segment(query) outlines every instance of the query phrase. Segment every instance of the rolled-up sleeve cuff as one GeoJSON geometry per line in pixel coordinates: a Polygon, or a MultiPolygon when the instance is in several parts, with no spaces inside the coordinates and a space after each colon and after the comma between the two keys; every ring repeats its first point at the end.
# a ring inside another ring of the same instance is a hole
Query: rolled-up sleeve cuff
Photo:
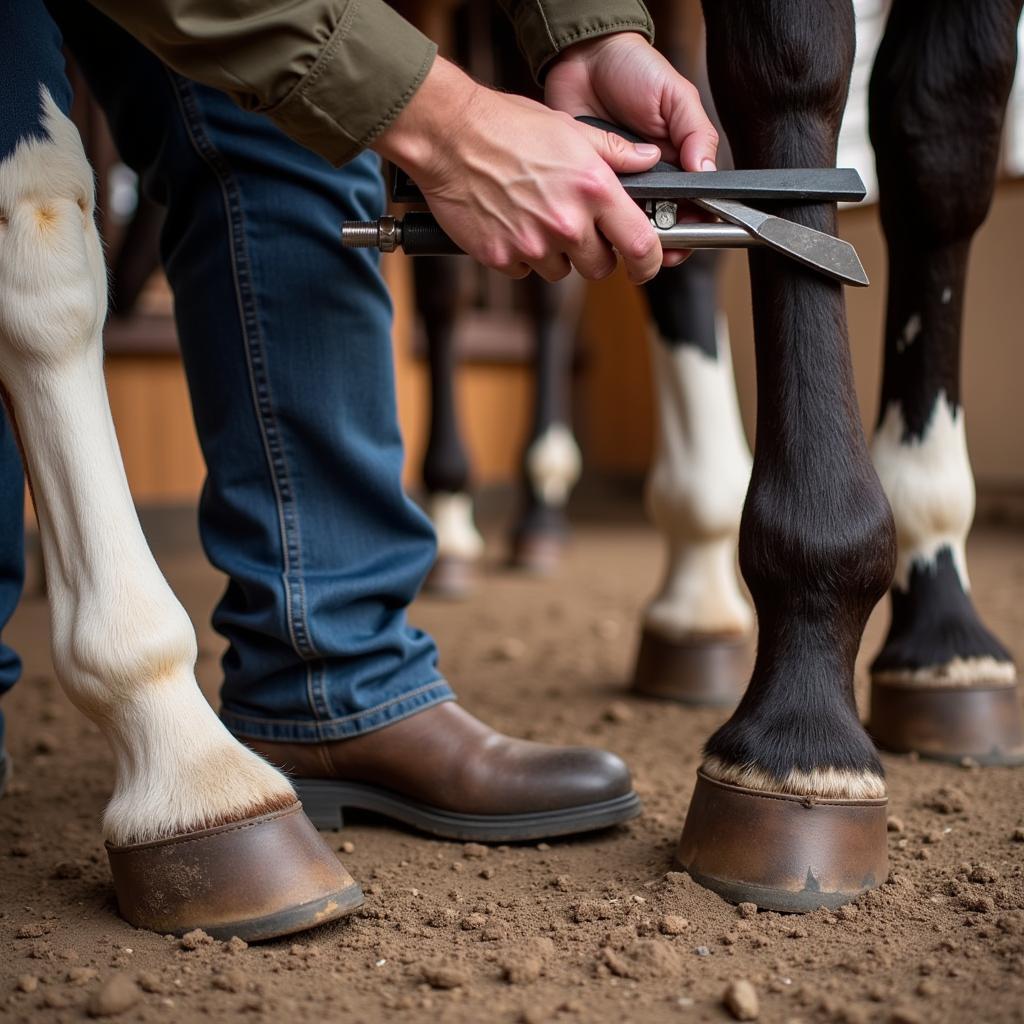
{"type": "Polygon", "coordinates": [[[641,0],[610,0],[597,4],[582,4],[577,0],[526,0],[512,7],[514,25],[520,44],[536,80],[541,82],[548,65],[563,50],[578,42],[617,32],[639,32],[653,42],[655,25],[641,0]]]}
{"type": "Polygon", "coordinates": [[[319,153],[337,166],[355,157],[392,123],[425,79],[436,56],[437,46],[389,7],[352,0],[313,66],[281,103],[265,111],[290,137],[319,153]]]}

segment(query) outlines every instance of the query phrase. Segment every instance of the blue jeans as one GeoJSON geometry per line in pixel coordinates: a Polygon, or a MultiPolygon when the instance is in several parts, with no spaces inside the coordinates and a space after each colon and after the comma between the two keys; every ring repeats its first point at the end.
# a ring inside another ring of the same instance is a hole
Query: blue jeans
{"type": "Polygon", "coordinates": [[[82,0],[53,0],[51,10],[105,112],[124,159],[138,172],[147,194],[167,208],[160,253],[174,293],[176,319],[198,434],[209,472],[200,499],[200,532],[207,556],[229,579],[212,621],[230,643],[223,660],[222,717],[231,730],[242,737],[311,742],[357,736],[454,696],[439,672],[433,639],[407,624],[406,612],[435,556],[432,525],[401,489],[402,445],[397,422],[391,343],[392,308],[374,252],[341,248],[340,221],[378,217],[385,205],[377,158],[368,152],[339,170],[291,141],[260,115],[244,112],[220,93],[179,77],[82,0]]]}

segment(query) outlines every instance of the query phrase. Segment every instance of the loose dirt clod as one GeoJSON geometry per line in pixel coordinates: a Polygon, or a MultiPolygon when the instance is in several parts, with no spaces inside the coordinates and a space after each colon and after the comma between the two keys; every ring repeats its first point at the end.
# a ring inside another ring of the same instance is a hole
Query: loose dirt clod
{"type": "Polygon", "coordinates": [[[971,882],[983,884],[988,884],[998,881],[1000,877],[999,873],[992,865],[985,863],[979,863],[974,865],[968,877],[971,882]]]}
{"type": "Polygon", "coordinates": [[[38,977],[26,974],[18,977],[16,988],[23,993],[32,993],[37,990],[39,983],[38,977]]]}
{"type": "Polygon", "coordinates": [[[71,880],[81,878],[84,873],[84,864],[79,861],[62,861],[55,864],[51,877],[57,880],[71,880]]]}
{"type": "Polygon", "coordinates": [[[144,992],[154,994],[159,994],[164,991],[164,987],[161,982],[158,975],[153,972],[147,971],[143,971],[138,974],[136,979],[137,983],[144,992]]]}
{"type": "Polygon", "coordinates": [[[245,990],[247,982],[246,977],[241,971],[231,970],[214,974],[211,980],[213,988],[223,991],[234,993],[241,992],[245,990]]]}
{"type": "Polygon", "coordinates": [[[446,990],[454,989],[468,984],[470,979],[468,972],[460,966],[452,962],[444,961],[426,965],[421,968],[421,975],[424,981],[435,989],[446,990]]]}
{"type": "Polygon", "coordinates": [[[687,919],[678,915],[669,914],[660,919],[658,926],[661,933],[667,935],[679,935],[686,931],[689,927],[689,923],[687,919]]]}
{"type": "Polygon", "coordinates": [[[609,705],[604,711],[602,715],[605,721],[616,724],[624,724],[632,721],[634,717],[634,713],[632,708],[624,702],[616,701],[609,705]]]}
{"type": "Polygon", "coordinates": [[[752,1021],[757,1019],[759,1015],[759,1000],[754,986],[748,981],[744,979],[737,979],[730,983],[725,992],[722,1000],[725,1007],[737,1021],[752,1021]]]}
{"type": "Polygon", "coordinates": [[[741,902],[737,907],[740,917],[746,919],[751,919],[757,917],[758,908],[756,903],[750,902],[741,902]]]}
{"type": "Polygon", "coordinates": [[[538,957],[525,956],[506,959],[501,965],[502,976],[509,984],[520,985],[528,984],[537,980],[541,976],[543,964],[538,957]]]}
{"type": "Polygon", "coordinates": [[[180,943],[180,947],[185,950],[193,951],[203,946],[212,945],[214,941],[213,938],[201,929],[195,929],[182,936],[180,943]]]}
{"type": "Polygon", "coordinates": [[[121,1014],[135,1005],[141,997],[141,992],[134,980],[124,974],[114,974],[103,983],[90,997],[87,1007],[87,1012],[90,1017],[99,1018],[121,1014]]]}
{"type": "Polygon", "coordinates": [[[941,814],[951,814],[963,812],[967,808],[968,800],[963,791],[953,786],[942,786],[924,799],[924,807],[941,814]]]}

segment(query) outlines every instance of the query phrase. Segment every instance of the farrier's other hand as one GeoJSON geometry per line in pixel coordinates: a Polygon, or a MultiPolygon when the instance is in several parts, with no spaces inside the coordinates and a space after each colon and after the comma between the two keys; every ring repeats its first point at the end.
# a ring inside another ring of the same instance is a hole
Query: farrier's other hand
{"type": "Polygon", "coordinates": [[[503,94],[480,86],[450,63],[438,58],[411,102],[371,147],[412,175],[441,226],[472,257],[513,277],[524,277],[531,267],[550,282],[564,277],[574,265],[585,278],[601,279],[616,267],[615,248],[622,257],[633,282],[651,279],[662,264],[662,249],[648,218],[623,190],[615,174],[648,170],[661,156],[656,145],[634,145],[525,98],[503,94]]]}
{"type": "MultiPolygon", "coordinates": [[[[579,43],[563,51],[547,73],[544,98],[550,107],[575,115],[586,114],[617,123],[659,146],[664,158],[690,171],[715,171],[719,135],[704,111],[697,89],[638,33],[619,33],[579,43]]],[[[676,266],[687,258],[690,252],[675,250],[664,253],[664,266],[676,266]]]]}
{"type": "Polygon", "coordinates": [[[576,44],[565,50],[550,67],[545,82],[545,101],[553,108],[575,115],[586,114],[614,122],[659,145],[664,158],[689,171],[708,171],[716,169],[718,134],[704,110],[697,89],[686,79],[642,36],[636,33],[617,33],[576,44]]]}

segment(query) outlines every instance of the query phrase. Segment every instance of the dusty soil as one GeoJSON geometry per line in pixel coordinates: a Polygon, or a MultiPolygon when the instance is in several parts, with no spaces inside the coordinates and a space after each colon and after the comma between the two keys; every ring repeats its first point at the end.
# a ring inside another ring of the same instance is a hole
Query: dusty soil
{"type": "MultiPolygon", "coordinates": [[[[11,1021],[77,1021],[87,1013],[116,1012],[122,1020],[449,1021],[718,1021],[747,1012],[752,985],[763,1021],[1024,1022],[1024,771],[963,769],[885,757],[891,788],[891,877],[883,887],[842,912],[793,917],[732,907],[672,870],[671,856],[694,779],[699,746],[721,715],[629,699],[622,690],[634,648],[637,614],[657,575],[660,554],[653,534],[637,523],[583,526],[560,578],[545,583],[489,570],[477,600],[461,606],[422,600],[413,618],[436,633],[445,652],[443,664],[470,709],[510,732],[550,741],[584,740],[609,747],[628,758],[645,801],[646,815],[628,827],[574,841],[494,849],[433,841],[365,820],[328,837],[367,892],[366,909],[344,923],[264,946],[174,940],[131,929],[115,915],[97,822],[110,785],[110,762],[102,739],[60,695],[47,658],[45,605],[38,597],[24,601],[9,635],[27,657],[26,678],[5,704],[18,777],[0,804],[0,1018],[11,1021]]],[[[971,546],[973,586],[985,617],[1024,662],[1024,536],[986,531],[971,546]]],[[[205,624],[220,584],[193,547],[173,552],[162,545],[162,561],[196,621],[205,624]]],[[[219,640],[202,627],[200,676],[207,695],[215,695],[219,640]]],[[[865,650],[875,649],[883,624],[876,614],[865,650]]]]}

